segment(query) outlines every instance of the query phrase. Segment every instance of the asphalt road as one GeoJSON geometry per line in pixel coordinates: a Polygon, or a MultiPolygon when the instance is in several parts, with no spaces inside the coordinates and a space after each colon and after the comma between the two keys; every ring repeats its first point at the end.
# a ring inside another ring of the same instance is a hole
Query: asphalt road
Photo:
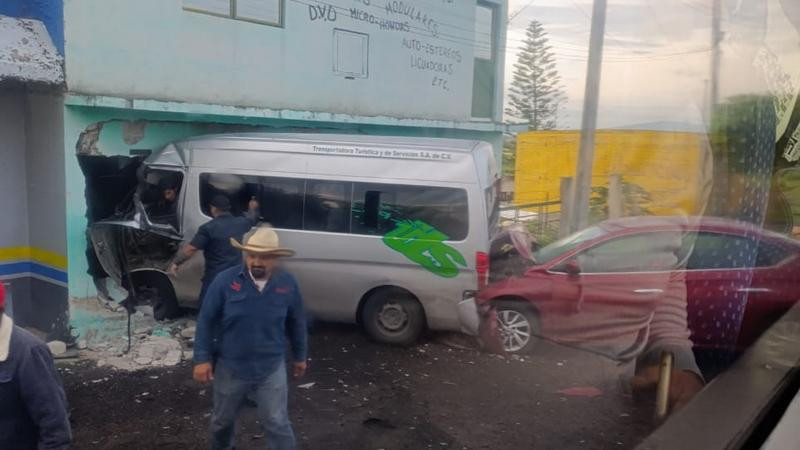
{"type": "MultiPolygon", "coordinates": [[[[436,335],[414,348],[396,348],[373,343],[354,327],[324,325],[316,330],[310,341],[312,360],[308,374],[301,380],[292,382],[290,408],[301,449],[501,449],[632,448],[654,428],[650,405],[637,403],[621,389],[619,380],[602,369],[594,357],[548,345],[541,345],[534,354],[518,359],[444,345],[436,335]],[[309,389],[297,386],[314,383],[309,389]]],[[[70,403],[76,449],[192,449],[208,447],[208,425],[211,408],[211,387],[194,384],[188,363],[176,367],[123,372],[85,362],[60,367],[70,403]]],[[[244,409],[238,432],[239,449],[264,448],[263,436],[253,408],[244,409]]]]}

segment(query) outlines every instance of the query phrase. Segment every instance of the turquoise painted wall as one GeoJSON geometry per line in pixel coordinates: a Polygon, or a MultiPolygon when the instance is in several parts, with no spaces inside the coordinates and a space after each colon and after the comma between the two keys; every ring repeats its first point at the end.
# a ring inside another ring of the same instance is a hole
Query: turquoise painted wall
{"type": "Polygon", "coordinates": [[[249,131],[302,132],[337,132],[378,135],[437,137],[483,140],[492,143],[498,155],[502,144],[502,133],[490,132],[439,128],[406,127],[296,121],[242,117],[236,118],[194,114],[193,115],[105,108],[67,106],[64,114],[66,189],[67,244],[69,268],[69,292],[72,297],[88,297],[96,294],[91,279],[86,273],[87,267],[85,256],[86,203],[84,195],[85,183],[76,159],[76,144],[81,133],[93,123],[105,122],[95,148],[103,155],[129,155],[130,149],[157,149],[171,141],[204,134],[249,131]],[[126,127],[122,122],[146,120],[143,137],[137,142],[125,141],[126,127]]]}
{"type": "MultiPolygon", "coordinates": [[[[184,6],[195,4],[192,0],[64,0],[67,80],[70,93],[214,104],[329,112],[366,116],[459,120],[470,120],[475,49],[490,45],[488,36],[475,36],[476,0],[441,1],[419,0],[367,0],[286,1],[283,27],[277,27],[187,11],[184,6]],[[400,4],[413,8],[414,14],[404,14],[400,4]]],[[[502,80],[502,58],[497,59],[498,80],[502,80]]],[[[500,5],[500,15],[505,12],[503,0],[490,0],[500,5]]],[[[506,21],[498,20],[501,29],[506,21]]]]}

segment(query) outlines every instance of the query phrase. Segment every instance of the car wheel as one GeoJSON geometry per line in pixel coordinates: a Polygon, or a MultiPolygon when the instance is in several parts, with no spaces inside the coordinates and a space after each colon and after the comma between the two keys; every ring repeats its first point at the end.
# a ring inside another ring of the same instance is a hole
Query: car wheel
{"type": "Polygon", "coordinates": [[[370,296],[364,305],[361,318],[363,327],[369,336],[377,341],[390,344],[406,346],[414,344],[419,338],[425,326],[425,318],[424,311],[421,305],[412,295],[400,290],[382,290],[370,296]]]}
{"type": "Polygon", "coordinates": [[[509,353],[526,353],[531,351],[535,346],[539,339],[540,333],[540,325],[538,315],[533,308],[522,302],[516,301],[500,301],[495,304],[498,330],[505,351],[509,353]]]}

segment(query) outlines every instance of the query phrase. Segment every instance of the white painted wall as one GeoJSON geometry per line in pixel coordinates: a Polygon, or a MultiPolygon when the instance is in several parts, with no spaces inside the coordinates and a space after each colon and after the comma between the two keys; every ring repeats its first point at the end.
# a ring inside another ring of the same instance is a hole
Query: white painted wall
{"type": "Polygon", "coordinates": [[[285,20],[282,28],[185,11],[181,0],[65,0],[66,71],[69,91],[76,93],[229,105],[331,112],[357,115],[431,119],[469,120],[472,94],[475,0],[285,0],[285,20]],[[334,73],[334,28],[368,35],[368,77],[351,79],[334,73]],[[387,11],[386,6],[401,3],[429,16],[433,23],[387,11]],[[381,29],[373,20],[389,19],[407,24],[408,31],[381,29]],[[350,8],[355,8],[363,20],[353,19],[350,8]],[[431,69],[420,69],[418,64],[433,65],[431,69]]]}
{"type": "Polygon", "coordinates": [[[42,94],[30,93],[27,100],[25,129],[27,134],[26,147],[26,166],[29,231],[29,245],[64,255],[66,255],[66,230],[65,219],[66,213],[64,144],[63,101],[61,95],[42,94]]]}
{"type": "Polygon", "coordinates": [[[29,241],[28,224],[28,208],[26,182],[25,98],[25,93],[4,91],[0,89],[0,193],[2,193],[0,220],[0,247],[10,247],[27,246],[29,241]]]}

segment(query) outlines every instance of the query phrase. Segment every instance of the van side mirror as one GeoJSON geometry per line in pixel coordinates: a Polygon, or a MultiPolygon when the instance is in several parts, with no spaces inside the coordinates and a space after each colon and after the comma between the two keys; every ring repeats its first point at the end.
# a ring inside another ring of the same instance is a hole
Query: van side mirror
{"type": "Polygon", "coordinates": [[[577,259],[569,259],[564,265],[564,269],[567,274],[571,276],[576,276],[581,273],[581,269],[580,264],[577,259]]]}

